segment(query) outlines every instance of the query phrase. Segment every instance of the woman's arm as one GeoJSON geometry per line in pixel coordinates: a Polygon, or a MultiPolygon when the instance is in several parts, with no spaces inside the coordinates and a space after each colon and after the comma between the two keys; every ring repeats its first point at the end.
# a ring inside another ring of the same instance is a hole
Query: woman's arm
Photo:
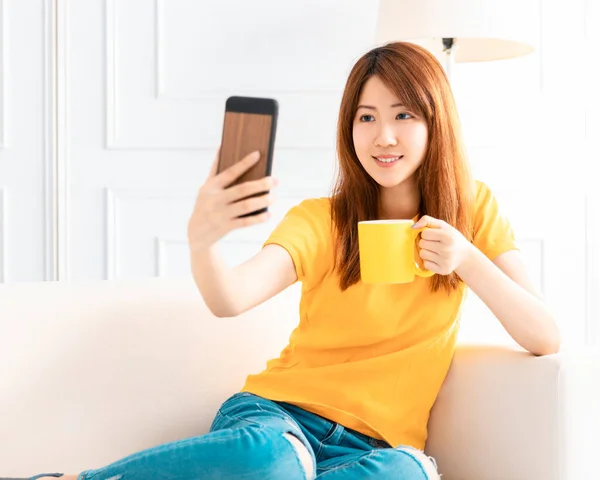
{"type": "Polygon", "coordinates": [[[193,251],[191,257],[191,263],[194,280],[206,304],[214,315],[218,317],[231,317],[236,316],[262,303],[285,289],[296,281],[297,277],[293,261],[287,251],[279,245],[269,244],[247,261],[233,268],[228,267],[224,262],[215,245],[193,251]]]}
{"type": "Polygon", "coordinates": [[[508,251],[498,256],[493,262],[473,245],[470,253],[455,271],[467,285],[491,310],[514,340],[525,349],[536,355],[556,354],[560,346],[560,335],[552,314],[544,303],[541,296],[532,285],[519,251],[508,251]]]}
{"type": "Polygon", "coordinates": [[[514,340],[525,349],[536,355],[542,355],[556,353],[560,346],[560,336],[552,315],[539,294],[535,290],[529,279],[518,251],[508,251],[498,256],[493,262],[453,227],[441,220],[425,215],[412,228],[430,227],[421,232],[422,238],[419,243],[421,257],[426,268],[438,274],[445,275],[456,272],[460,277],[491,310],[514,340]]]}

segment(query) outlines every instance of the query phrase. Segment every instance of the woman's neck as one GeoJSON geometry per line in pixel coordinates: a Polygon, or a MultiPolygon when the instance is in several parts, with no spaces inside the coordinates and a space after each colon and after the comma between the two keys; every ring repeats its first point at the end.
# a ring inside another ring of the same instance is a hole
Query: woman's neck
{"type": "Polygon", "coordinates": [[[380,219],[411,219],[418,215],[421,201],[420,194],[416,182],[412,179],[408,179],[395,187],[387,188],[380,188],[380,219]]]}

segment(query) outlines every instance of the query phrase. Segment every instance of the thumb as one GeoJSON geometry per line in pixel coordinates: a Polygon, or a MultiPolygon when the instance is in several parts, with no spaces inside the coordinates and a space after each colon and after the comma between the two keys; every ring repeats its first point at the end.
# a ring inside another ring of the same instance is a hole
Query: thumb
{"type": "Polygon", "coordinates": [[[413,230],[414,229],[418,229],[426,226],[427,224],[427,223],[426,219],[422,218],[412,225],[413,230]]]}

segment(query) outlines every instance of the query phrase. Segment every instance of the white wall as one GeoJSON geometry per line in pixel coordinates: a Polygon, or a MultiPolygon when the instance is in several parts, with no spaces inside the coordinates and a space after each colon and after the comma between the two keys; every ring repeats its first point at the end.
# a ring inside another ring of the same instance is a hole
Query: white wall
{"type": "MultiPolygon", "coordinates": [[[[539,45],[535,53],[521,59],[482,64],[465,64],[455,67],[454,85],[462,115],[473,166],[477,176],[487,182],[497,194],[514,225],[535,282],[544,292],[549,303],[558,316],[567,343],[585,341],[589,344],[597,344],[597,324],[600,314],[598,295],[600,291],[598,250],[600,245],[598,230],[600,212],[598,208],[599,148],[600,73],[595,48],[599,39],[600,15],[597,0],[583,0],[571,2],[540,1],[539,45]]],[[[466,318],[463,338],[486,339],[496,330],[495,339],[510,340],[490,315],[484,323],[474,315],[466,318]]]]}
{"type": "MultiPolygon", "coordinates": [[[[282,181],[271,223],[231,234],[221,245],[228,261],[235,264],[251,255],[286,211],[304,197],[327,194],[332,181],[336,115],[346,76],[355,60],[373,45],[378,2],[374,0],[279,2],[272,0],[210,2],[193,0],[92,0],[84,2],[57,1],[57,118],[55,127],[43,93],[52,91],[52,76],[47,76],[48,46],[54,39],[48,30],[49,4],[32,1],[0,2],[4,22],[3,63],[12,58],[11,68],[2,70],[1,121],[4,149],[0,151],[0,189],[4,192],[3,235],[5,281],[58,278],[67,280],[189,274],[185,228],[199,184],[205,179],[220,138],[224,100],[233,94],[277,97],[281,109],[273,173],[282,181]],[[48,220],[55,188],[57,192],[56,229],[48,220]],[[17,219],[28,219],[27,227],[17,226],[17,219]],[[57,149],[47,150],[56,137],[57,149]],[[5,148],[9,139],[15,148],[5,148]],[[54,263],[54,236],[57,255],[54,263]]],[[[600,39],[600,14],[597,0],[540,1],[539,47],[534,54],[520,59],[478,64],[458,64],[453,71],[453,81],[475,174],[493,188],[511,218],[534,279],[557,314],[567,343],[596,343],[600,313],[599,203],[597,194],[600,118],[599,74],[594,47],[600,39]]],[[[465,313],[463,339],[473,341],[511,341],[484,307],[473,298],[465,313]]]]}

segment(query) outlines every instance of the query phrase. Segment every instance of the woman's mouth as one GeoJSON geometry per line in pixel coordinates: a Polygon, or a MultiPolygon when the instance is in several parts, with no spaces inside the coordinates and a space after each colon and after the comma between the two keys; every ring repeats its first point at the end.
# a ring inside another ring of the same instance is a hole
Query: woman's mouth
{"type": "Polygon", "coordinates": [[[403,155],[398,156],[388,155],[384,155],[380,156],[375,156],[373,157],[378,165],[383,168],[388,168],[394,166],[397,161],[403,158],[403,155]]]}

